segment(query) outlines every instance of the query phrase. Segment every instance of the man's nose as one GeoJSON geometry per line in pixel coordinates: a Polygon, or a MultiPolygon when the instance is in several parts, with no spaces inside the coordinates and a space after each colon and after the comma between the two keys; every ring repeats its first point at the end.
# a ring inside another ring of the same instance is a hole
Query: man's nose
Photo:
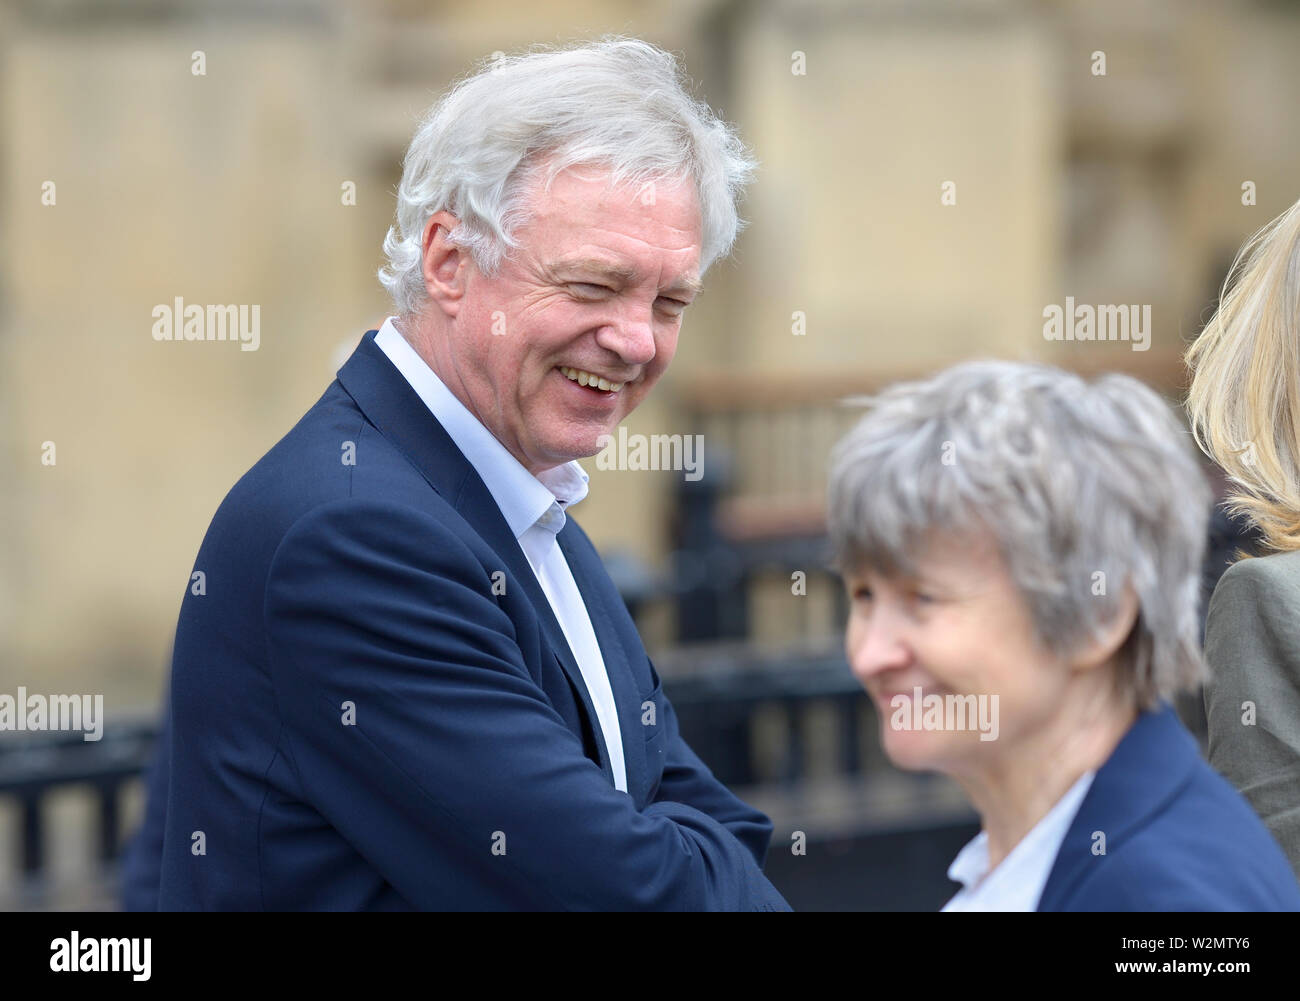
{"type": "Polygon", "coordinates": [[[654,359],[657,350],[653,327],[653,305],[646,307],[638,302],[627,304],[615,322],[602,327],[596,339],[604,347],[615,352],[623,363],[630,366],[644,366],[654,359]]]}
{"type": "Polygon", "coordinates": [[[849,632],[847,639],[847,656],[852,672],[859,682],[865,686],[872,678],[884,672],[908,666],[912,659],[912,651],[890,619],[887,613],[873,612],[870,616],[859,621],[849,632]]]}

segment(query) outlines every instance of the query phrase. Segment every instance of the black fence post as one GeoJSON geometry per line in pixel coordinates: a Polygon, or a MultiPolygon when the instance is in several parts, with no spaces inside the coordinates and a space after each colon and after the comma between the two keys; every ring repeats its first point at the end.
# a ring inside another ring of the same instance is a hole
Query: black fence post
{"type": "Polygon", "coordinates": [[[99,803],[99,859],[104,862],[112,862],[117,858],[119,845],[119,831],[120,825],[119,804],[120,782],[108,780],[98,783],[97,788],[99,803]]]}
{"type": "Polygon", "coordinates": [[[729,459],[722,449],[709,450],[704,474],[698,481],[683,480],[679,491],[674,534],[676,551],[673,555],[673,574],[676,586],[677,638],[680,643],[726,638],[744,638],[749,632],[746,575],[739,553],[720,531],[718,523],[719,502],[731,480],[729,459]]]}
{"type": "Polygon", "coordinates": [[[44,867],[43,849],[42,794],[40,790],[32,790],[21,795],[20,800],[22,807],[22,868],[25,875],[30,877],[38,875],[44,867]]]}

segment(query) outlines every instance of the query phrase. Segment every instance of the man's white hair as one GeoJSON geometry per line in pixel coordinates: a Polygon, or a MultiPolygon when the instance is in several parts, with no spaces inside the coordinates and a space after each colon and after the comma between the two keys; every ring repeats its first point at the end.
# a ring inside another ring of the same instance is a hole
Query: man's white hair
{"type": "Polygon", "coordinates": [[[692,178],[698,198],[702,225],[700,273],[729,251],[742,226],[736,203],[757,166],[735,130],[687,92],[684,75],[673,55],[641,40],[608,36],[596,42],[561,48],[535,47],[523,53],[488,60],[472,74],[453,85],[431,108],[410,142],[397,198],[396,222],[383,241],[388,264],[378,271],[401,316],[417,313],[427,298],[422,271],[422,234],[430,215],[445,209],[459,218],[449,240],[467,250],[483,273],[494,275],[508,249],[517,246],[512,233],[526,218],[526,198],[538,182],[546,188],[560,171],[571,166],[594,164],[610,170],[612,184],[692,178]]]}

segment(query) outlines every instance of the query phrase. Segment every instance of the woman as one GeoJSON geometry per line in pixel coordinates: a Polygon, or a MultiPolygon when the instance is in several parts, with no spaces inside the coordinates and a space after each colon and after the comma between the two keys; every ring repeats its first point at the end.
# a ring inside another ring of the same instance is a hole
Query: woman
{"type": "Polygon", "coordinates": [[[852,601],[846,643],[849,662],[878,707],[884,750],[899,767],[944,771],[961,784],[981,816],[983,830],[956,858],[948,875],[964,885],[945,910],[1300,910],[1300,891],[1280,850],[1240,796],[1207,766],[1166,700],[1201,679],[1196,587],[1210,504],[1209,491],[1178,423],[1155,393],[1128,376],[1108,375],[1091,384],[1048,366],[975,361],[885,392],[834,452],[829,493],[831,542],[852,601]]]}
{"type": "Polygon", "coordinates": [[[1299,201],[1245,244],[1230,270],[1218,311],[1188,352],[1187,360],[1194,373],[1187,405],[1197,442],[1226,472],[1233,487],[1228,508],[1254,525],[1269,556],[1235,562],[1220,578],[1208,610],[1205,644],[1211,675],[1205,690],[1211,763],[1242,792],[1282,846],[1294,870],[1300,875],[1300,205],[1299,201]]]}

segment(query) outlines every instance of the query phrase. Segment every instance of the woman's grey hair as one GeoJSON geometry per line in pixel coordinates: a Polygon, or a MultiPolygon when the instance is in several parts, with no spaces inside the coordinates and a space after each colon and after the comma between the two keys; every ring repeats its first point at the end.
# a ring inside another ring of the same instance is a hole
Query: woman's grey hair
{"type": "Polygon", "coordinates": [[[449,239],[469,252],[482,272],[493,275],[514,241],[513,232],[526,218],[526,199],[535,184],[547,186],[566,167],[591,164],[609,168],[614,184],[692,178],[695,184],[702,218],[701,273],[730,250],[742,226],[736,203],[758,166],[734,130],[690,94],[675,56],[641,40],[612,36],[566,48],[535,47],[523,53],[488,59],[477,71],[453,85],[427,114],[409,145],[397,198],[396,225],[390,228],[383,245],[389,262],[378,273],[401,315],[415,314],[427,299],[422,270],[422,232],[431,214],[446,209],[460,219],[449,239]]]}
{"type": "Polygon", "coordinates": [[[1200,573],[1213,497],[1185,429],[1159,395],[1132,377],[1111,373],[1092,381],[1040,364],[980,360],[957,365],[927,380],[893,386],[867,402],[871,410],[833,450],[829,489],[829,531],[837,569],[870,569],[889,576],[916,574],[918,554],[937,532],[992,533],[1045,646],[1063,656],[1113,621],[1127,584],[1139,601],[1138,623],[1120,650],[1118,683],[1145,709],[1203,680],[1199,608],[1200,573]]]}

